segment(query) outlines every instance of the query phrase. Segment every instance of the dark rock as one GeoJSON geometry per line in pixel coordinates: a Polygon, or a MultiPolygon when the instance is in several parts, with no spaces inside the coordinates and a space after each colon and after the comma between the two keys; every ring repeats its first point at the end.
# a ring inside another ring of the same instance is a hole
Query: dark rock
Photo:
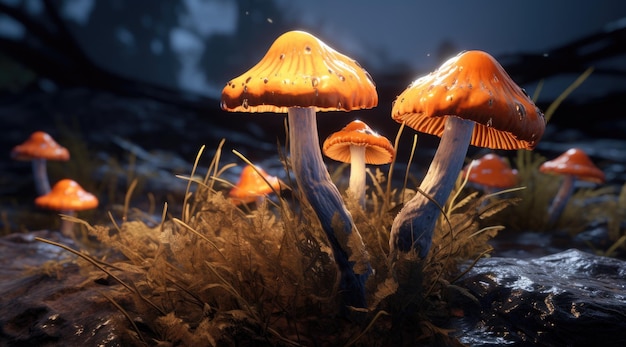
{"type": "Polygon", "coordinates": [[[102,294],[102,285],[88,281],[75,263],[66,261],[71,255],[59,248],[36,241],[33,237],[37,236],[71,245],[72,241],[68,239],[59,240],[58,233],[41,231],[27,234],[12,234],[0,239],[0,279],[0,346],[118,346],[125,345],[121,332],[126,328],[118,322],[124,322],[124,317],[102,294]],[[50,267],[46,272],[44,266],[50,260],[54,260],[59,267],[50,267]]]}
{"type": "Polygon", "coordinates": [[[477,324],[462,334],[461,341],[473,346],[520,345],[565,346],[583,346],[587,345],[626,346],[626,262],[612,258],[602,257],[572,249],[566,251],[538,258],[525,260],[495,257],[481,260],[456,284],[465,288],[480,301],[482,309],[477,324]]]}

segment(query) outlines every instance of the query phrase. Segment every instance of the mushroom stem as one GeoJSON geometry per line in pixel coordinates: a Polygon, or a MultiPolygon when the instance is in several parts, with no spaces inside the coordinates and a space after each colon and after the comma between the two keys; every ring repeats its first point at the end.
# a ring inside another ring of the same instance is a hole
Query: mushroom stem
{"type": "MultiPolygon", "coordinates": [[[[71,221],[63,218],[61,218],[60,231],[63,235],[70,238],[74,238],[75,237],[74,230],[74,222],[71,221]]],[[[60,214],[69,216],[74,217],[76,216],[76,212],[72,210],[62,210],[64,211],[60,211],[60,214]]]]}
{"type": "Polygon", "coordinates": [[[35,185],[36,191],[39,196],[47,194],[51,191],[51,187],[49,181],[47,173],[47,160],[40,158],[32,159],[32,168],[35,185]]]}
{"type": "Polygon", "coordinates": [[[314,210],[329,241],[340,273],[340,289],[346,305],[358,307],[366,307],[365,292],[365,282],[371,271],[362,239],[350,215],[343,202],[339,191],[332,181],[322,158],[318,136],[315,109],[307,108],[291,107],[288,111],[289,133],[291,162],[297,184],[314,210]]]}
{"type": "Polygon", "coordinates": [[[366,147],[351,145],[350,148],[351,167],[349,185],[349,190],[358,201],[361,207],[365,209],[365,184],[366,180],[365,169],[365,159],[366,147]]]}
{"type": "Polygon", "coordinates": [[[420,191],[411,200],[407,202],[393,221],[390,237],[390,246],[392,255],[397,251],[406,252],[416,248],[421,259],[426,257],[430,248],[434,229],[441,210],[452,190],[462,166],[470,143],[474,125],[473,121],[466,120],[453,116],[448,116],[439,146],[432,161],[425,177],[420,186],[420,191]]]}
{"type": "Polygon", "coordinates": [[[552,225],[556,224],[567,204],[567,202],[573,193],[576,179],[574,175],[565,175],[562,182],[560,187],[551,204],[548,211],[549,220],[549,224],[552,225]]]}

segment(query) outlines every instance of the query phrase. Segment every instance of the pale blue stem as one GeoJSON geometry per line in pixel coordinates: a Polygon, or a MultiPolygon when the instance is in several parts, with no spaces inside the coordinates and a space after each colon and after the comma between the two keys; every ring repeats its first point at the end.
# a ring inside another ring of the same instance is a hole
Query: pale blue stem
{"type": "Polygon", "coordinates": [[[338,189],[331,180],[322,157],[317,130],[316,113],[313,108],[302,108],[294,107],[288,109],[289,133],[291,165],[299,188],[313,208],[329,241],[332,248],[334,258],[340,272],[341,281],[340,288],[346,305],[358,307],[366,307],[365,292],[365,283],[372,270],[366,258],[363,242],[350,214],[344,204],[338,189]]]}
{"type": "Polygon", "coordinates": [[[47,160],[38,158],[36,159],[32,159],[31,162],[34,181],[37,194],[40,196],[47,194],[51,191],[51,187],[49,181],[47,173],[47,160]]]}
{"type": "Polygon", "coordinates": [[[566,175],[563,180],[560,187],[551,204],[548,211],[549,219],[549,225],[554,226],[562,214],[566,206],[569,199],[573,193],[576,179],[574,175],[566,175]]]}
{"type": "Polygon", "coordinates": [[[448,116],[439,146],[432,161],[425,177],[420,186],[422,192],[417,192],[413,198],[405,204],[393,222],[390,237],[390,243],[391,255],[398,251],[405,252],[415,249],[418,253],[420,258],[425,259],[431,247],[433,232],[440,214],[440,206],[444,206],[455,184],[457,178],[462,168],[473,131],[474,123],[454,116],[448,116]]]}

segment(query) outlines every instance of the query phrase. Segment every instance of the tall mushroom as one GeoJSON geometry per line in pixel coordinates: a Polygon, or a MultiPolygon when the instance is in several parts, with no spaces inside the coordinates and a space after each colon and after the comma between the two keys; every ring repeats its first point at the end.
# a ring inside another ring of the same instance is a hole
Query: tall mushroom
{"type": "Polygon", "coordinates": [[[396,154],[393,146],[387,138],[376,133],[365,123],[359,120],[354,120],[344,127],[343,129],[332,134],[325,140],[322,147],[324,154],[332,159],[342,162],[351,164],[350,170],[349,190],[363,208],[365,207],[365,184],[366,180],[365,165],[370,164],[380,165],[390,163],[396,154]]]}
{"type": "MultiPolygon", "coordinates": [[[[60,211],[64,214],[71,216],[75,216],[76,212],[96,208],[99,202],[97,198],[92,194],[86,191],[76,182],[70,179],[62,179],[53,186],[50,192],[35,199],[35,204],[40,207],[60,211]]],[[[62,234],[68,237],[73,237],[73,222],[66,220],[62,220],[60,230],[62,234]]]]}
{"type": "Polygon", "coordinates": [[[440,136],[441,141],[425,177],[419,188],[425,195],[419,193],[403,206],[393,223],[390,238],[391,252],[416,250],[421,258],[425,258],[431,246],[433,231],[440,213],[439,206],[444,206],[462,166],[469,145],[498,149],[533,149],[545,131],[545,118],[522,88],[516,85],[498,62],[490,55],[481,51],[465,51],[447,61],[437,70],[416,80],[398,96],[392,108],[392,118],[418,131],[440,136]]]}
{"type": "Polygon", "coordinates": [[[46,167],[47,160],[67,161],[70,157],[69,151],[64,147],[58,144],[48,133],[41,131],[34,131],[26,141],[21,144],[14,147],[11,152],[11,157],[16,160],[31,161],[32,165],[33,175],[37,194],[42,195],[47,194],[51,190],[46,167]]]}
{"type": "Polygon", "coordinates": [[[336,51],[311,34],[301,31],[290,31],[277,38],[260,62],[240,76],[229,81],[222,91],[221,108],[228,111],[287,113],[289,126],[290,160],[298,186],[313,208],[331,245],[334,257],[341,275],[341,289],[347,304],[360,307],[365,307],[364,284],[371,270],[362,239],[336,187],[332,182],[321,155],[316,118],[316,111],[346,111],[375,107],[378,102],[378,95],[370,75],[354,60],[336,51]]]}
{"type": "Polygon", "coordinates": [[[552,160],[544,162],[539,168],[540,172],[548,174],[554,174],[564,176],[562,183],[549,208],[548,212],[550,225],[556,223],[561,215],[568,201],[574,190],[575,182],[577,179],[591,182],[599,184],[605,182],[605,174],[596,166],[582,149],[576,148],[571,148],[556,158],[552,160]]]}

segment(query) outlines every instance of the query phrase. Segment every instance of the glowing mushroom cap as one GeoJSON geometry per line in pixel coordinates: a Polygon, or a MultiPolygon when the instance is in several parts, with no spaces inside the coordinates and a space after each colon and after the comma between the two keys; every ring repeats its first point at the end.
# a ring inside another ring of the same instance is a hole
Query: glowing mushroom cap
{"type": "Polygon", "coordinates": [[[92,194],[86,191],[76,182],[70,179],[63,179],[56,183],[48,194],[40,196],[35,199],[35,204],[40,207],[60,211],[67,210],[76,211],[92,209],[98,207],[98,199],[92,194]]]}
{"type": "Polygon", "coordinates": [[[390,163],[394,159],[395,153],[393,146],[389,140],[375,132],[365,123],[359,120],[355,120],[348,124],[341,130],[330,135],[323,143],[323,150],[324,154],[332,159],[346,163],[351,163],[351,157],[350,146],[356,146],[365,147],[365,163],[379,165],[390,163]]]}
{"type": "Polygon", "coordinates": [[[238,183],[229,191],[229,197],[237,204],[254,202],[258,198],[276,191],[280,191],[280,182],[278,178],[270,175],[261,168],[256,165],[256,169],[250,165],[246,165],[242,170],[238,183]]]}
{"type": "Polygon", "coordinates": [[[472,161],[466,169],[471,169],[468,179],[468,181],[483,186],[493,188],[501,188],[499,189],[509,188],[517,184],[518,180],[517,174],[517,170],[511,168],[505,159],[493,153],[489,153],[478,159],[472,161]]]}
{"type": "Polygon", "coordinates": [[[316,111],[349,110],[375,107],[378,102],[378,95],[370,75],[354,60],[336,51],[311,34],[301,31],[290,31],[277,38],[260,62],[242,75],[228,82],[222,92],[221,108],[228,111],[247,112],[265,112],[286,113],[290,107],[315,107],[316,111]]]}
{"type": "Polygon", "coordinates": [[[25,160],[40,159],[66,161],[70,159],[69,151],[64,147],[60,145],[48,134],[42,131],[37,131],[32,133],[28,139],[21,144],[14,147],[11,152],[11,158],[18,160],[25,160]]]}
{"type": "Polygon", "coordinates": [[[542,164],[539,169],[542,173],[569,175],[575,176],[577,179],[594,182],[595,183],[605,183],[605,175],[591,160],[584,151],[578,148],[571,148],[553,160],[547,161],[542,164]]]}
{"type": "Polygon", "coordinates": [[[392,108],[392,118],[400,123],[405,122],[407,126],[421,132],[441,136],[443,131],[446,117],[453,116],[475,121],[471,144],[475,146],[496,149],[533,149],[544,133],[545,127],[545,118],[523,89],[516,85],[498,62],[486,52],[473,50],[463,52],[447,61],[437,70],[412,82],[407,89],[398,96],[392,108]]]}

